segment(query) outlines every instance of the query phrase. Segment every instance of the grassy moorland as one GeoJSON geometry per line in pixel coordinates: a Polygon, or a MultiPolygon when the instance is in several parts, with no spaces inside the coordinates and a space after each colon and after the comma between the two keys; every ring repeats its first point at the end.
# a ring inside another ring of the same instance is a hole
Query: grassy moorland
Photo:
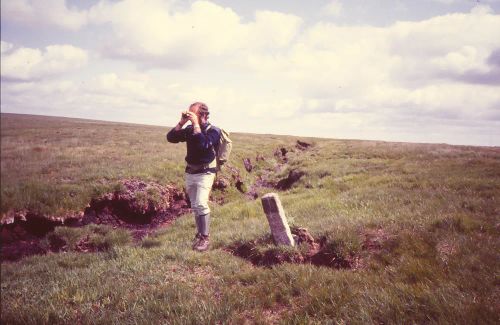
{"type": "MultiPolygon", "coordinates": [[[[307,228],[315,238],[325,238],[339,258],[348,257],[356,261],[348,267],[339,268],[289,263],[260,267],[230,253],[234,246],[257,241],[257,250],[265,253],[277,249],[270,243],[268,226],[259,201],[250,200],[233,187],[216,194],[225,197],[225,205],[213,204],[212,249],[202,255],[189,248],[195,225],[190,215],[182,217],[139,242],[132,241],[123,230],[91,224],[83,228],[56,228],[55,232],[72,246],[83,233],[93,233],[93,240],[106,242],[106,250],[96,253],[69,252],[28,257],[16,262],[4,262],[1,266],[1,323],[6,324],[109,323],[134,324],[498,324],[500,312],[500,198],[500,148],[301,138],[313,145],[306,150],[295,149],[297,137],[264,135],[233,134],[234,150],[230,164],[239,170],[241,179],[249,189],[260,175],[272,183],[288,175],[289,170],[301,170],[306,174],[288,190],[279,192],[291,224],[307,228]],[[273,154],[277,148],[287,148],[286,162],[273,154]],[[255,167],[248,173],[243,166],[243,158],[250,158],[255,167]],[[266,159],[256,161],[257,154],[266,159]]],[[[119,180],[129,178],[182,185],[184,146],[167,144],[164,137],[168,128],[83,120],[1,114],[1,214],[25,209],[40,214],[64,216],[82,211],[92,198],[114,188],[119,180]]],[[[279,249],[284,254],[293,254],[304,248],[279,249]]],[[[258,194],[277,190],[257,187],[258,194]]]]}

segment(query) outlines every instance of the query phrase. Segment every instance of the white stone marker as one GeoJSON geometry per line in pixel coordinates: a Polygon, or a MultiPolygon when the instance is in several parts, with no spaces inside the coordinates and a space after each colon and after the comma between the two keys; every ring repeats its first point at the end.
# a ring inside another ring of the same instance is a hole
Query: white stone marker
{"type": "Polygon", "coordinates": [[[261,199],[263,208],[268,220],[275,243],[278,245],[294,246],[295,245],[286,217],[285,213],[280,200],[278,194],[274,193],[269,193],[264,195],[261,199]]]}

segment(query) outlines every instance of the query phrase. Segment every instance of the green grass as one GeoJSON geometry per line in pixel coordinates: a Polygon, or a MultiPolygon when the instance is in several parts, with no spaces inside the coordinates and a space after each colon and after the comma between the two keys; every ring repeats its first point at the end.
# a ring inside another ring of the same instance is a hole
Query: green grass
{"type": "MultiPolygon", "coordinates": [[[[261,239],[257,247],[261,252],[276,249],[269,244],[269,229],[259,201],[249,201],[233,187],[225,193],[227,205],[213,205],[211,249],[203,255],[192,251],[190,246],[194,230],[194,218],[186,216],[136,243],[123,230],[91,225],[84,228],[56,228],[55,233],[74,247],[81,236],[88,234],[95,243],[107,249],[94,253],[69,252],[28,257],[18,262],[1,264],[1,320],[3,324],[78,323],[165,324],[498,324],[500,312],[500,236],[498,227],[500,183],[500,149],[476,147],[307,138],[302,140],[315,144],[310,150],[289,152],[289,161],[278,173],[269,175],[274,181],[286,176],[292,168],[307,172],[289,191],[279,192],[290,223],[307,228],[315,238],[326,237],[333,248],[345,255],[354,254],[359,260],[359,267],[353,270],[287,263],[270,267],[258,267],[230,253],[229,248],[237,244],[261,239]],[[366,249],[369,236],[375,244],[366,249]]],[[[2,114],[2,213],[23,208],[49,214],[74,213],[83,209],[91,198],[115,187],[121,178],[135,178],[182,186],[184,147],[167,143],[164,137],[169,128],[79,120],[2,114]]],[[[247,186],[279,161],[272,154],[277,147],[293,148],[298,137],[265,135],[233,134],[234,150],[230,163],[238,169],[247,186]],[[242,159],[250,157],[256,168],[250,174],[244,170],[242,159]],[[267,160],[254,163],[257,153],[265,156],[267,160]]],[[[293,256],[294,249],[277,248],[293,256]]],[[[273,190],[261,189],[260,194],[273,190]]]]}
{"type": "MultiPolygon", "coordinates": [[[[119,180],[126,178],[133,178],[164,183],[183,184],[185,147],[168,143],[164,137],[170,128],[95,121],[1,113],[1,174],[2,184],[1,201],[1,213],[25,209],[42,214],[69,215],[83,210],[92,198],[116,188],[119,180]]],[[[233,165],[243,170],[243,157],[249,156],[254,158],[256,153],[270,154],[276,146],[285,144],[290,139],[286,137],[278,138],[271,136],[255,136],[235,134],[231,137],[238,143],[249,142],[244,150],[236,149],[232,158],[233,165]]],[[[232,198],[237,194],[237,190],[233,189],[225,195],[232,198]]],[[[242,179],[249,182],[249,175],[242,173],[242,179]]]]}

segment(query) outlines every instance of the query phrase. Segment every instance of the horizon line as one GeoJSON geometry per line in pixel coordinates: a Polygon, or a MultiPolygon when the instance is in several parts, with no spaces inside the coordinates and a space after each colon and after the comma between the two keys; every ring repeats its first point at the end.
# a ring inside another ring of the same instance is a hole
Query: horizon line
{"type": "MultiPolygon", "coordinates": [[[[320,139],[334,140],[353,141],[365,141],[389,143],[399,143],[401,144],[406,143],[410,144],[443,145],[453,146],[470,147],[495,148],[500,148],[498,145],[479,145],[457,144],[452,144],[444,142],[433,142],[393,141],[377,139],[366,139],[344,138],[338,138],[315,136],[307,136],[288,134],[264,133],[253,132],[255,133],[236,131],[232,131],[229,133],[262,135],[277,136],[284,136],[301,138],[320,139]]],[[[22,115],[29,116],[34,116],[71,119],[91,121],[98,122],[102,122],[143,126],[163,127],[168,128],[173,128],[172,126],[168,126],[155,124],[145,123],[128,122],[116,120],[101,120],[84,117],[80,117],[56,115],[46,115],[30,113],[26,113],[10,112],[0,111],[0,114],[22,115]]]]}

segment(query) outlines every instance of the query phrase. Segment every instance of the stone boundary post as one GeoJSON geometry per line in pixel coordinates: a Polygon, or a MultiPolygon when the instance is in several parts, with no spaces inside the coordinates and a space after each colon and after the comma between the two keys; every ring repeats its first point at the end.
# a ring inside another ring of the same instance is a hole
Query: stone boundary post
{"type": "Polygon", "coordinates": [[[293,246],[295,245],[286,217],[285,212],[283,208],[280,200],[278,194],[274,193],[268,193],[261,198],[263,209],[265,213],[268,220],[272,235],[276,245],[280,245],[293,246]]]}

